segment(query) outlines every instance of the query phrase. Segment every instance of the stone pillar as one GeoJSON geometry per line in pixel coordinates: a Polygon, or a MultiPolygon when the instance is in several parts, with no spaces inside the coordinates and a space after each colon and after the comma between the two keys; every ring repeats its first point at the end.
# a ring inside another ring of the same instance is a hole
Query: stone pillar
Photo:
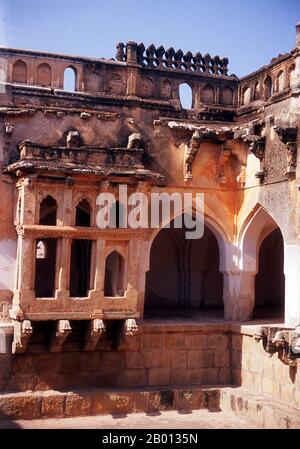
{"type": "Polygon", "coordinates": [[[64,299],[69,296],[70,269],[71,245],[71,239],[67,238],[62,238],[57,241],[57,246],[56,269],[56,283],[57,291],[56,295],[57,299],[64,299]]]}
{"type": "Polygon", "coordinates": [[[300,270],[300,246],[295,244],[286,244],[284,250],[284,263],[285,285],[285,324],[294,327],[300,324],[300,280],[299,276],[300,270]]]}
{"type": "Polygon", "coordinates": [[[128,41],[126,45],[126,60],[127,64],[137,64],[137,43],[132,41],[128,41]]]}
{"type": "Polygon", "coordinates": [[[103,299],[104,280],[105,266],[105,240],[99,239],[95,242],[94,259],[94,273],[91,272],[91,276],[94,275],[94,280],[93,287],[94,287],[90,294],[91,298],[99,299],[103,299]]]}
{"type": "Polygon", "coordinates": [[[16,284],[17,288],[15,291],[13,299],[13,306],[10,314],[11,318],[22,318],[22,302],[24,301],[29,302],[35,299],[34,287],[35,271],[35,239],[27,238],[19,234],[18,239],[17,260],[18,262],[16,278],[16,284]]]}
{"type": "Polygon", "coordinates": [[[244,321],[251,320],[255,303],[255,279],[256,271],[252,272],[231,271],[233,272],[223,272],[223,291],[224,311],[225,319],[228,321],[244,321]]]}

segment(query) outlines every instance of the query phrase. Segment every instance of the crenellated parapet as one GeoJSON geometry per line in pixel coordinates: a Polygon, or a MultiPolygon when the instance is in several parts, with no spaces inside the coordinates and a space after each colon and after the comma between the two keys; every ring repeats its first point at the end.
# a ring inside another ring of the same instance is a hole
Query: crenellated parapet
{"type": "Polygon", "coordinates": [[[141,64],[142,66],[160,69],[174,69],[209,74],[221,75],[228,76],[228,65],[229,61],[227,57],[222,58],[217,55],[213,57],[208,53],[202,55],[199,51],[194,54],[190,51],[184,52],[180,49],[176,50],[172,47],[166,49],[161,45],[157,48],[153,43],[146,48],[143,43],[138,44],[134,42],[128,42],[126,46],[124,43],[118,43],[116,47],[117,49],[116,60],[123,62],[135,62],[141,64]]]}

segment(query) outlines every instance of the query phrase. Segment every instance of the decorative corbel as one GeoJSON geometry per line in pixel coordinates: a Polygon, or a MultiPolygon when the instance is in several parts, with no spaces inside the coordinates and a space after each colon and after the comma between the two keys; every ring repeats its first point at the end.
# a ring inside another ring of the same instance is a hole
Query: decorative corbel
{"type": "Polygon", "coordinates": [[[129,135],[128,140],[127,149],[141,149],[141,137],[140,133],[133,133],[129,135]]]}
{"type": "Polygon", "coordinates": [[[88,322],[88,329],[86,335],[86,337],[84,343],[84,349],[87,351],[93,351],[95,350],[100,339],[105,333],[106,332],[106,328],[104,323],[102,319],[94,319],[94,320],[88,322]]]}
{"type": "Polygon", "coordinates": [[[259,171],[255,173],[255,177],[259,179],[261,184],[262,184],[265,178],[266,173],[265,170],[265,137],[262,137],[254,135],[248,135],[245,139],[245,140],[248,145],[251,152],[259,159],[260,163],[260,167],[259,171]]]}
{"type": "Polygon", "coordinates": [[[223,148],[220,156],[217,163],[217,182],[220,184],[226,184],[227,182],[227,178],[225,175],[225,167],[227,164],[233,152],[229,149],[223,148]]]}
{"type": "Polygon", "coordinates": [[[30,337],[33,332],[33,329],[29,320],[26,320],[22,321],[14,321],[14,336],[12,346],[12,352],[13,354],[18,353],[24,353],[26,350],[28,342],[30,337]]]}
{"type": "Polygon", "coordinates": [[[201,139],[201,135],[199,131],[195,131],[192,136],[191,141],[190,139],[189,145],[186,145],[185,155],[184,160],[184,180],[187,181],[191,179],[192,179],[192,165],[195,159],[197,154],[200,147],[201,139]]]}
{"type": "Polygon", "coordinates": [[[71,332],[72,330],[70,323],[68,320],[59,320],[56,324],[57,326],[56,331],[53,333],[50,344],[50,352],[61,352],[62,348],[63,345],[66,339],[71,332]]]}
{"type": "Polygon", "coordinates": [[[127,336],[132,336],[137,334],[139,330],[139,328],[137,324],[135,319],[126,319],[124,325],[124,335],[127,336]]]}
{"type": "Polygon", "coordinates": [[[286,154],[287,166],[285,174],[289,179],[295,179],[296,170],[297,162],[297,127],[286,127],[274,126],[273,130],[274,129],[278,136],[281,141],[285,144],[286,148],[286,154]]]}

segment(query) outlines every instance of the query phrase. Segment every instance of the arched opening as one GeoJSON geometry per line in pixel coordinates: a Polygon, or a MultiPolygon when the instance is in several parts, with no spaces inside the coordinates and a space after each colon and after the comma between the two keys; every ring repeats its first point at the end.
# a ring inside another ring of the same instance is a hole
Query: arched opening
{"type": "Polygon", "coordinates": [[[283,90],[284,90],[285,76],[283,71],[280,71],[277,76],[277,91],[279,92],[283,90]]]}
{"type": "Polygon", "coordinates": [[[284,261],[283,240],[282,234],[278,225],[268,212],[262,206],[258,205],[252,210],[244,224],[241,231],[241,275],[245,280],[242,295],[243,301],[242,308],[247,311],[247,319],[256,318],[274,318],[283,317],[285,299],[283,265],[284,261]]]}
{"type": "Polygon", "coordinates": [[[215,95],[213,87],[211,85],[207,84],[201,89],[200,98],[202,103],[209,104],[214,104],[215,102],[215,95]]]}
{"type": "Polygon", "coordinates": [[[72,91],[76,91],[76,72],[74,68],[70,67],[69,67],[65,69],[64,74],[64,90],[74,92],[72,91]]]}
{"type": "Polygon", "coordinates": [[[220,99],[220,103],[225,105],[229,105],[229,106],[233,105],[233,91],[230,87],[226,86],[221,89],[220,99]]]}
{"type": "Polygon", "coordinates": [[[170,99],[172,95],[172,86],[169,80],[164,80],[161,85],[161,97],[165,99],[170,99]]]}
{"type": "Polygon", "coordinates": [[[70,273],[70,297],[87,297],[90,286],[91,253],[92,245],[92,241],[90,240],[75,239],[72,241],[71,250],[70,273]]]}
{"type": "Polygon", "coordinates": [[[259,270],[255,279],[255,304],[253,318],[284,318],[285,279],[283,270],[284,256],[284,247],[283,238],[280,229],[276,228],[265,238],[261,244],[259,251],[259,255],[258,266],[259,270]]]}
{"type": "Polygon", "coordinates": [[[193,107],[193,99],[192,90],[190,86],[186,83],[182,83],[179,87],[179,95],[181,106],[184,109],[192,109],[193,107]]]}
{"type": "Polygon", "coordinates": [[[258,81],[255,83],[254,90],[254,100],[256,100],[260,99],[260,84],[258,81]]]}
{"type": "Polygon", "coordinates": [[[87,200],[83,199],[78,203],[76,207],[75,222],[75,226],[88,227],[90,226],[91,218],[91,208],[89,203],[87,200]]]}
{"type": "Polygon", "coordinates": [[[46,63],[45,63],[38,65],[37,74],[37,84],[42,86],[44,87],[51,86],[51,81],[52,83],[51,76],[51,70],[50,66],[46,63]]]}
{"type": "Polygon", "coordinates": [[[15,62],[13,66],[12,77],[12,82],[21,83],[27,83],[27,67],[24,61],[19,60],[15,62]]]}
{"type": "Polygon", "coordinates": [[[223,317],[223,275],[220,271],[220,254],[218,242],[212,231],[205,225],[203,238],[191,240],[185,238],[186,227],[175,228],[172,221],[169,228],[162,228],[156,236],[152,244],[150,256],[150,268],[146,276],[145,303],[145,316],[170,317],[178,315],[187,316],[191,314],[192,318],[197,310],[203,316],[210,315],[216,317],[223,317]]]}
{"type": "Polygon", "coordinates": [[[39,298],[47,298],[54,297],[55,288],[56,256],[57,239],[51,238],[36,241],[36,249],[35,272],[35,296],[39,298]]]}
{"type": "Polygon", "coordinates": [[[57,201],[50,196],[46,196],[48,197],[44,198],[40,205],[39,218],[39,224],[41,225],[56,226],[57,216],[57,201]]]}
{"type": "Polygon", "coordinates": [[[85,90],[89,92],[99,92],[100,88],[100,79],[98,74],[94,72],[89,72],[91,73],[87,73],[85,80],[85,90]]]}
{"type": "Polygon", "coordinates": [[[104,296],[109,297],[123,297],[125,289],[125,263],[124,259],[117,251],[113,251],[107,256],[105,266],[104,296]]]}
{"type": "Polygon", "coordinates": [[[243,90],[242,100],[242,104],[244,105],[248,105],[251,101],[251,90],[249,86],[246,86],[243,90]]]}
{"type": "Polygon", "coordinates": [[[268,75],[265,80],[264,83],[264,96],[265,100],[269,99],[273,93],[273,85],[271,77],[268,75]]]}

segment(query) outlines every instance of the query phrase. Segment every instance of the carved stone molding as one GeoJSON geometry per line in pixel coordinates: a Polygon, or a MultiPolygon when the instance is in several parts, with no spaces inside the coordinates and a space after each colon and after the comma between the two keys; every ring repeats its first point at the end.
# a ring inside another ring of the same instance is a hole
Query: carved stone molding
{"type": "Polygon", "coordinates": [[[289,179],[295,179],[296,170],[297,164],[297,131],[298,131],[297,127],[288,127],[274,126],[273,130],[274,129],[278,136],[281,141],[285,144],[286,148],[286,157],[287,165],[286,169],[285,174],[289,179]]]}

